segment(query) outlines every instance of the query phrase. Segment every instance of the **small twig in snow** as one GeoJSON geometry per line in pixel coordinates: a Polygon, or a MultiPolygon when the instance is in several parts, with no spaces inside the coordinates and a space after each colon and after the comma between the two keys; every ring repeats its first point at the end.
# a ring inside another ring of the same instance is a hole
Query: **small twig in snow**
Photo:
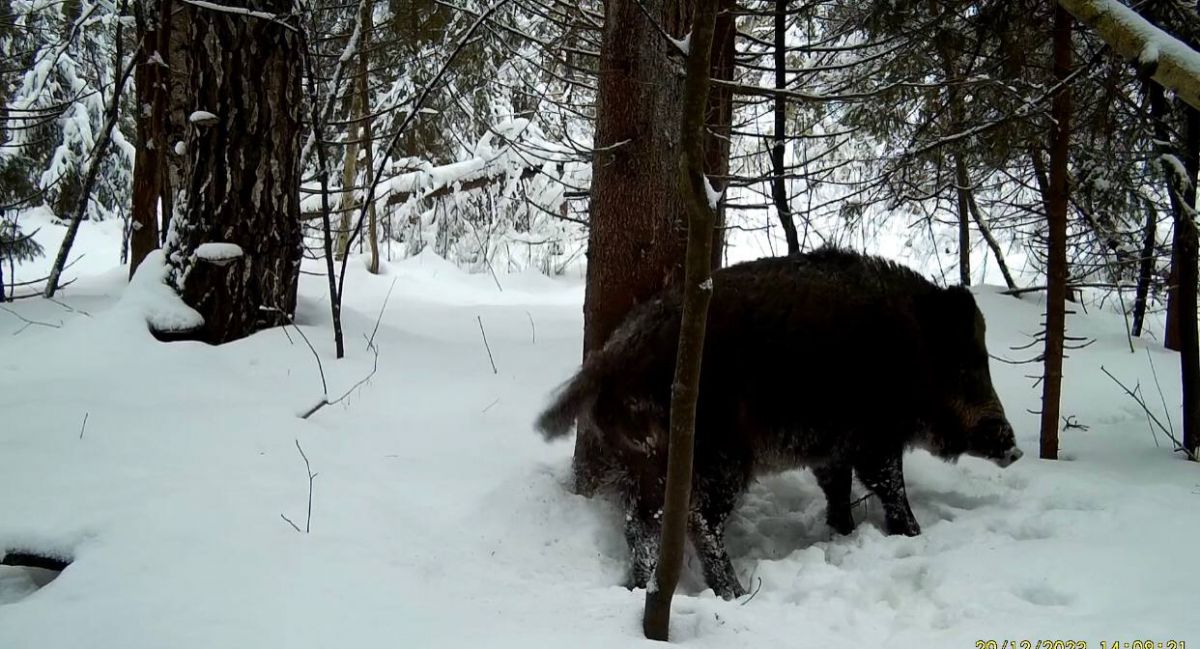
{"type": "Polygon", "coordinates": [[[1172,442],[1175,446],[1175,452],[1181,451],[1191,460],[1196,460],[1191,451],[1184,446],[1174,435],[1172,431],[1162,424],[1158,418],[1148,407],[1142,398],[1135,392],[1127,387],[1103,366],[1101,366],[1101,370],[1141,407],[1151,420],[1172,442]]]}
{"type": "Polygon", "coordinates": [[[371,371],[364,377],[355,383],[340,396],[335,399],[330,399],[327,393],[312,406],[300,415],[300,419],[307,419],[325,406],[334,405],[341,402],[347,398],[356,390],[369,381],[376,374],[378,369],[379,351],[377,346],[368,340],[369,349],[374,352],[373,366],[371,371]]]}
{"type": "Polygon", "coordinates": [[[60,306],[70,312],[74,313],[78,313],[90,318],[92,317],[90,313],[73,307],[54,298],[49,298],[48,301],[60,306]]]}
{"type": "Polygon", "coordinates": [[[1160,399],[1167,420],[1168,428],[1174,433],[1173,424],[1169,410],[1166,403],[1165,396],[1158,378],[1155,366],[1149,348],[1145,348],[1148,360],[1160,399]]]}
{"type": "MultiPolygon", "coordinates": [[[[308,477],[308,496],[306,524],[303,533],[310,533],[311,529],[313,482],[317,474],[312,472],[310,463],[297,438],[295,444],[306,466],[306,473],[308,477]]],[[[290,524],[297,532],[301,531],[299,527],[285,515],[281,513],[281,518],[290,524]]]]}
{"type": "Polygon", "coordinates": [[[493,401],[480,412],[482,413],[480,414],[485,413],[500,401],[499,397],[493,401]]]}
{"type": "Polygon", "coordinates": [[[1074,429],[1085,431],[1090,430],[1090,426],[1080,423],[1075,415],[1062,416],[1063,424],[1063,431],[1074,429]]]}
{"type": "Polygon", "coordinates": [[[284,514],[280,513],[281,518],[289,524],[290,524],[293,529],[297,532],[302,532],[302,530],[290,519],[284,514]]]}
{"type": "Polygon", "coordinates": [[[79,436],[80,441],[83,439],[87,421],[90,413],[86,411],[81,425],[79,436]]]}
{"type": "Polygon", "coordinates": [[[9,308],[10,307],[0,306],[0,308],[16,317],[25,323],[22,327],[12,333],[14,336],[19,334],[30,327],[36,325],[51,328],[61,328],[63,323],[56,324],[32,320],[9,308]]]}
{"type": "Polygon", "coordinates": [[[760,592],[762,585],[762,578],[758,576],[756,585],[754,589],[748,598],[739,605],[744,606],[753,600],[756,595],[760,592]]]}
{"type": "Polygon", "coordinates": [[[532,317],[529,311],[525,311],[529,320],[531,327],[531,343],[536,345],[536,328],[532,317]]]}
{"type": "Polygon", "coordinates": [[[390,297],[398,278],[394,278],[386,294],[377,317],[377,319],[371,334],[367,341],[367,349],[371,349],[377,332],[381,323],[382,318],[390,297]]]}
{"type": "Polygon", "coordinates": [[[494,374],[498,374],[498,370],[495,364],[494,359],[487,340],[482,321],[481,316],[477,316],[477,320],[479,324],[480,329],[484,344],[488,354],[489,360],[493,369],[494,374]]]}

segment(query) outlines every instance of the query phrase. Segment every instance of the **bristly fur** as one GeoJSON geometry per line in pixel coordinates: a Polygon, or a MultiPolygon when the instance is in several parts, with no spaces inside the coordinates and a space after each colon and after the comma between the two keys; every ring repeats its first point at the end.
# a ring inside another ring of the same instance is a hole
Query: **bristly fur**
{"type": "MultiPolygon", "coordinates": [[[[947,459],[967,452],[998,459],[1012,454],[1012,433],[990,381],[982,318],[968,290],[939,288],[912,270],[885,260],[829,247],[810,253],[743,263],[714,272],[695,431],[694,486],[689,530],[710,585],[726,598],[742,593],[722,540],[725,520],[754,476],[797,467],[813,468],[829,502],[828,523],[839,533],[853,528],[849,497],[853,473],[883,500],[889,533],[916,534],[919,529],[904,492],[901,457],[905,449],[918,444],[947,459]]],[[[562,387],[536,424],[547,439],[564,436],[578,420],[599,436],[601,466],[582,468],[602,473],[597,482],[611,486],[627,505],[627,535],[633,554],[631,585],[645,586],[654,557],[646,554],[646,539],[656,539],[666,465],[670,395],[679,333],[681,294],[670,290],[634,309],[601,349],[592,353],[575,376],[562,387]]]]}

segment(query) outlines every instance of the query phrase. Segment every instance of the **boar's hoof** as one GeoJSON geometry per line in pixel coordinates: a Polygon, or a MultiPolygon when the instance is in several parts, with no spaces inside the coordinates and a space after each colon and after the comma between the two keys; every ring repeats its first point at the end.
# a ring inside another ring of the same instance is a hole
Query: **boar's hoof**
{"type": "Polygon", "coordinates": [[[828,510],[826,519],[827,525],[840,535],[849,535],[855,529],[855,524],[852,516],[849,511],[840,511],[828,510]]]}
{"type": "Polygon", "coordinates": [[[716,594],[726,600],[733,600],[738,598],[747,594],[746,589],[738,581],[734,581],[732,584],[725,587],[718,591],[714,590],[716,594]]]}
{"type": "Polygon", "coordinates": [[[888,535],[902,535],[912,537],[920,535],[921,531],[916,519],[903,519],[892,521],[888,521],[886,525],[888,535]]]}

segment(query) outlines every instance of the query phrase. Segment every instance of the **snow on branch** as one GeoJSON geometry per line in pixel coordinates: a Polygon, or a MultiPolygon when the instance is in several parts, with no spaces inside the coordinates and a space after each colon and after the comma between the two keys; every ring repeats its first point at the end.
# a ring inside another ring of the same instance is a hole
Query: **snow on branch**
{"type": "Polygon", "coordinates": [[[1093,28],[1114,50],[1127,59],[1136,61],[1149,72],[1151,77],[1164,87],[1174,91],[1183,101],[1200,110],[1200,53],[1156,26],[1117,0],[1059,0],[1059,4],[1083,23],[1093,28]]]}
{"type": "Polygon", "coordinates": [[[223,13],[239,15],[261,19],[276,23],[294,32],[298,32],[297,28],[285,22],[282,16],[272,13],[225,5],[204,0],[183,0],[184,3],[203,9],[223,13]]]}

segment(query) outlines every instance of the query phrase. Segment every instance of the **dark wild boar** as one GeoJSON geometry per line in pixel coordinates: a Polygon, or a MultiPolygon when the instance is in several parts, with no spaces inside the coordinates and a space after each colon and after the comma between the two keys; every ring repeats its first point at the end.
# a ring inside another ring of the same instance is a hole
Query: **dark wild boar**
{"type": "MultiPolygon", "coordinates": [[[[811,467],[827,499],[827,524],[842,535],[854,529],[850,500],[852,473],[883,502],[887,534],[918,535],[920,529],[906,498],[901,455],[912,446],[951,461],[966,453],[1006,466],[1022,456],[990,378],[983,318],[970,292],[960,287],[941,289],[910,269],[882,259],[826,247],[811,253],[739,264],[714,272],[698,407],[689,537],[701,560],[707,584],[725,599],[744,594],[722,539],[726,520],[754,476],[800,467],[811,467]]],[[[536,423],[547,439],[564,436],[577,421],[588,421],[601,438],[602,458],[582,470],[599,472],[604,488],[622,498],[626,507],[626,536],[631,552],[631,587],[645,587],[657,561],[667,457],[669,406],[680,320],[681,296],[675,289],[635,308],[598,353],[593,352],[536,423]]]]}

